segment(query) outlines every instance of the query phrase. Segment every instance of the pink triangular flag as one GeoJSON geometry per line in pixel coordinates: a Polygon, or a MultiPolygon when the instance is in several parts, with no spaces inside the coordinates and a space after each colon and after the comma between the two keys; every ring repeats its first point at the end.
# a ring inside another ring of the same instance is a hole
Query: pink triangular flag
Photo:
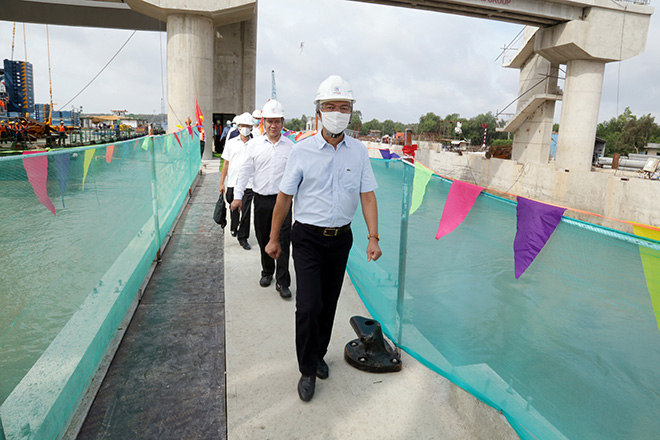
{"type": "Polygon", "coordinates": [[[111,163],[112,158],[115,146],[116,145],[111,145],[107,147],[106,152],[106,161],[107,163],[111,163]]]}
{"type": "MultiPolygon", "coordinates": [[[[26,171],[28,179],[32,186],[33,190],[41,203],[55,215],[55,208],[47,194],[48,156],[41,156],[37,157],[23,157],[23,165],[26,171]]],[[[43,153],[47,151],[25,151],[22,155],[27,155],[35,153],[43,153]]]]}
{"type": "Polygon", "coordinates": [[[454,180],[450,188],[445,204],[436,237],[436,240],[450,233],[460,225],[472,207],[477,197],[483,189],[483,187],[460,181],[454,180]]]}
{"type": "Polygon", "coordinates": [[[557,206],[549,205],[522,197],[518,197],[517,212],[517,229],[516,236],[514,240],[514,254],[515,276],[517,280],[535,259],[547,242],[559,223],[566,209],[557,206]]]}

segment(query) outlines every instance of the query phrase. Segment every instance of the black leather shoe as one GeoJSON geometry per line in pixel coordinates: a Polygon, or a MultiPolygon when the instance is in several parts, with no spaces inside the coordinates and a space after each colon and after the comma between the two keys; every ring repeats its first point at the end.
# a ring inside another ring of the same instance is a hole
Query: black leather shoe
{"type": "Polygon", "coordinates": [[[234,237],[238,236],[237,235],[237,231],[233,231],[232,229],[231,234],[231,236],[234,237]]]}
{"type": "Polygon", "coordinates": [[[278,284],[276,284],[276,291],[278,291],[279,292],[281,297],[287,299],[287,298],[291,298],[292,294],[290,289],[286,286],[281,286],[278,284]]]}
{"type": "Polygon", "coordinates": [[[300,399],[306,402],[311,400],[314,394],[315,388],[315,384],[316,376],[306,376],[302,375],[299,381],[298,386],[298,392],[300,399]]]}
{"type": "Polygon", "coordinates": [[[326,362],[322,359],[321,359],[318,364],[316,372],[316,376],[320,379],[327,379],[329,376],[329,368],[326,362]]]}
{"type": "Polygon", "coordinates": [[[246,250],[250,250],[251,248],[251,247],[247,241],[248,240],[239,240],[239,244],[246,250]]]}
{"type": "Polygon", "coordinates": [[[259,282],[260,286],[263,287],[267,287],[271,284],[272,280],[272,275],[264,275],[266,276],[262,276],[259,282]]]}

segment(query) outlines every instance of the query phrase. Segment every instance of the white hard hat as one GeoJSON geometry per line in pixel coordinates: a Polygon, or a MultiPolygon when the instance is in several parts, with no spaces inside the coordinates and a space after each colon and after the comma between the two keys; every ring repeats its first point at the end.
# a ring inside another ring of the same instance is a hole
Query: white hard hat
{"type": "Polygon", "coordinates": [[[262,116],[265,118],[277,118],[284,117],[284,110],[282,104],[274,99],[270,99],[264,106],[262,112],[262,116]]]}
{"type": "Polygon", "coordinates": [[[256,108],[252,114],[252,118],[257,119],[261,119],[262,115],[262,114],[261,110],[257,109],[256,108]]]}
{"type": "Polygon", "coordinates": [[[328,101],[347,101],[351,103],[355,102],[352,89],[348,83],[340,75],[332,75],[327,78],[319,85],[314,102],[316,104],[328,101]]]}
{"type": "Polygon", "coordinates": [[[253,119],[250,113],[246,112],[236,117],[235,120],[238,125],[245,125],[252,126],[253,124],[253,119]]]}

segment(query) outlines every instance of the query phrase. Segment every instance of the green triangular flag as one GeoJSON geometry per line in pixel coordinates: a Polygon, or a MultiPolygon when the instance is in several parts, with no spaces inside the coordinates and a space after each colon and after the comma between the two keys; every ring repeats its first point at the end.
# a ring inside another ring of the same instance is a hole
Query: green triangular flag
{"type": "Polygon", "coordinates": [[[421,206],[425,193],[427,185],[433,173],[433,172],[417,161],[415,163],[415,172],[413,184],[412,199],[410,211],[410,216],[421,206]]]}

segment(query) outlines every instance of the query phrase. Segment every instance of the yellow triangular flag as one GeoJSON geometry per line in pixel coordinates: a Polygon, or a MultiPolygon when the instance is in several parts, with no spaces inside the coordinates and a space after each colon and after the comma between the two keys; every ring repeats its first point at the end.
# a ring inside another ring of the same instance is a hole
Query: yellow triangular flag
{"type": "MultiPolygon", "coordinates": [[[[660,251],[643,246],[639,246],[640,255],[648,288],[658,327],[660,330],[660,251]]],[[[634,233],[639,236],[653,240],[660,241],[660,230],[650,227],[646,227],[640,224],[633,224],[634,233]]]]}
{"type": "Polygon", "coordinates": [[[85,150],[84,155],[84,172],[82,185],[82,189],[84,192],[84,187],[87,174],[96,149],[94,148],[95,149],[91,149],[85,150]]]}

